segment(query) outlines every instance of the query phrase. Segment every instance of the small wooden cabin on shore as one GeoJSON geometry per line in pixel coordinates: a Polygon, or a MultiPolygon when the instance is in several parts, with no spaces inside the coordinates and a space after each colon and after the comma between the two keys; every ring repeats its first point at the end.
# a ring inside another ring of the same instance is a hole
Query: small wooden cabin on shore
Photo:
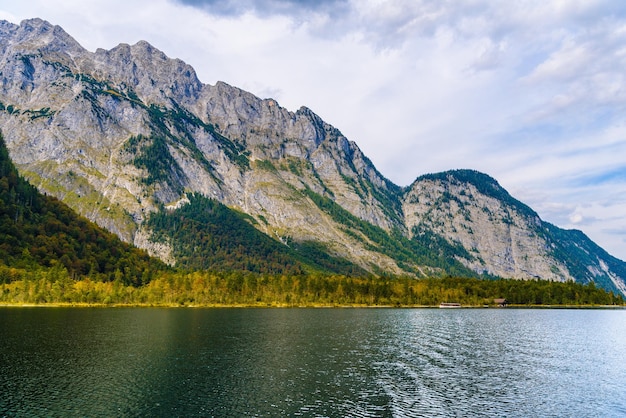
{"type": "Polygon", "coordinates": [[[495,298],[494,300],[494,304],[499,307],[505,307],[509,304],[508,303],[507,299],[503,298],[495,298]]]}

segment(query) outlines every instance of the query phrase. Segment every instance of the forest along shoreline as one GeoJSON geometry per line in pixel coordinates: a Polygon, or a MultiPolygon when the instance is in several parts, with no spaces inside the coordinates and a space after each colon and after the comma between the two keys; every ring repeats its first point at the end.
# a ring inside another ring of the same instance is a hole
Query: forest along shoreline
{"type": "Polygon", "coordinates": [[[234,307],[437,307],[442,303],[456,303],[464,307],[496,307],[506,300],[506,307],[602,307],[625,306],[623,297],[597,287],[592,283],[583,285],[575,282],[525,281],[508,279],[484,280],[474,278],[452,277],[418,279],[406,277],[353,277],[341,275],[269,275],[235,272],[168,272],[160,275],[146,284],[136,285],[119,280],[101,281],[86,279],[74,280],[67,275],[25,275],[0,283],[0,305],[99,306],[164,306],[234,307]]]}
{"type": "MultiPolygon", "coordinates": [[[[0,303],[0,308],[79,308],[101,308],[105,309],[126,308],[157,308],[178,309],[182,308],[197,309],[289,309],[402,309],[440,309],[440,306],[410,305],[328,305],[316,304],[296,305],[274,304],[241,304],[225,305],[215,304],[211,305],[177,304],[114,304],[92,303],[47,303],[33,304],[27,303],[23,304],[19,303],[0,303]]],[[[481,309],[499,310],[504,309],[520,310],[529,309],[552,309],[559,310],[563,309],[616,310],[626,310],[626,306],[622,305],[509,305],[505,308],[500,307],[493,305],[487,305],[483,306],[462,306],[458,309],[472,310],[481,309]]]]}

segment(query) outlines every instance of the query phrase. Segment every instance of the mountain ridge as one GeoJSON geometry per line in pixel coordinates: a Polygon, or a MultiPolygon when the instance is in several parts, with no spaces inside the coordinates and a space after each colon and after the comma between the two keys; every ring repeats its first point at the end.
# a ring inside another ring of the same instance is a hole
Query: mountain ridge
{"type": "Polygon", "coordinates": [[[256,228],[284,245],[321,243],[330,255],[346,259],[375,274],[445,275],[450,273],[562,281],[597,282],[609,290],[626,294],[624,262],[613,258],[583,235],[567,232],[543,222],[534,211],[508,194],[492,177],[467,169],[420,176],[409,186],[403,188],[386,179],[352,141],[305,106],[292,113],[272,99],[263,99],[220,81],[213,86],[200,83],[192,66],[167,56],[143,40],[133,45],[121,44],[110,50],[86,51],[63,30],[38,18],[17,24],[0,23],[1,44],[0,125],[12,157],[21,173],[42,191],[60,198],[80,213],[123,238],[172,263],[173,242],[156,241],[149,226],[150,217],[183,203],[188,193],[198,193],[251,216],[256,228]]]}

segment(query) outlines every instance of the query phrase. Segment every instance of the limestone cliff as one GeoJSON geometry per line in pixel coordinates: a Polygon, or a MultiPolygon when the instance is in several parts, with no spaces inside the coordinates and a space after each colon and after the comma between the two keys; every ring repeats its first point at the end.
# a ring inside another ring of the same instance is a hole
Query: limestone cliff
{"type": "Polygon", "coordinates": [[[533,211],[513,199],[491,179],[466,172],[421,177],[406,190],[385,179],[356,145],[306,107],[291,113],[272,99],[262,99],[223,82],[208,86],[199,81],[193,68],[181,61],[169,58],[145,41],[120,45],[110,50],[87,51],[59,27],[36,18],[17,25],[0,21],[0,126],[11,155],[21,173],[43,192],[59,197],[77,211],[130,242],[147,249],[168,262],[174,263],[168,243],[152,241],[145,223],[151,213],[184,204],[187,192],[200,193],[252,216],[258,229],[284,244],[310,241],[321,243],[330,254],[344,257],[375,273],[440,274],[455,272],[529,279],[596,281],[608,289],[625,291],[626,267],[585,238],[543,223],[533,211]],[[570,257],[575,248],[585,250],[584,264],[574,262],[570,257]]]}
{"type": "Polygon", "coordinates": [[[474,271],[498,277],[511,277],[523,279],[542,279],[556,281],[567,281],[598,282],[613,290],[626,291],[623,280],[616,277],[624,277],[624,264],[596,246],[579,231],[565,231],[542,221],[532,209],[510,196],[492,177],[470,170],[454,170],[454,171],[422,176],[415,181],[406,192],[403,205],[406,225],[414,238],[419,240],[424,231],[439,234],[452,244],[468,250],[470,257],[458,257],[459,261],[474,271]]]}

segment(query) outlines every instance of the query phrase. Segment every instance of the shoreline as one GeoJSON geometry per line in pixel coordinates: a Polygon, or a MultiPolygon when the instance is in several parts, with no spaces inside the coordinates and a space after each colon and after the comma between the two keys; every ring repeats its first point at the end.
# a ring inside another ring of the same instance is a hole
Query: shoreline
{"type": "MultiPolygon", "coordinates": [[[[304,309],[308,308],[325,309],[406,309],[443,309],[436,305],[377,305],[355,304],[284,304],[274,303],[252,304],[202,304],[198,305],[190,304],[142,304],[132,303],[128,304],[82,303],[10,303],[4,302],[0,304],[0,308],[150,308],[225,309],[257,308],[264,309],[304,309]]],[[[610,310],[626,310],[626,305],[509,305],[505,307],[490,305],[473,306],[467,305],[453,310],[466,309],[516,310],[523,309],[587,309],[610,310]]]]}

